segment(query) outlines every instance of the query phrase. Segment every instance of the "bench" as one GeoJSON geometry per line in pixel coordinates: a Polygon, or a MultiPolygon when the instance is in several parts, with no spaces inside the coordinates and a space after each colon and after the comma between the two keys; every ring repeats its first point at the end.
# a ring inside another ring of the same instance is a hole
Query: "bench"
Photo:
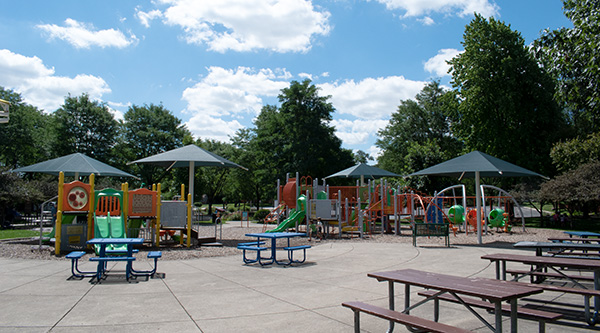
{"type": "Polygon", "coordinates": [[[342,303],[342,306],[352,309],[354,313],[354,329],[355,333],[360,333],[360,311],[368,314],[414,328],[431,332],[444,333],[464,333],[469,331],[459,328],[418,317],[388,309],[360,302],[354,301],[352,302],[346,302],[342,303]]]}
{"type": "Polygon", "coordinates": [[[68,278],[70,279],[77,278],[81,279],[85,277],[91,277],[96,275],[96,272],[88,272],[80,271],[78,267],[78,260],[83,257],[86,253],[87,252],[81,251],[73,251],[66,255],[65,258],[70,259],[71,259],[71,268],[72,276],[68,278]]]}
{"type": "Polygon", "coordinates": [[[266,243],[263,241],[253,241],[255,242],[238,243],[237,247],[246,246],[258,246],[263,245],[266,243]]]}
{"type": "MultiPolygon", "coordinates": [[[[125,255],[127,254],[127,250],[114,250],[106,249],[105,252],[106,255],[125,255]]],[[[133,248],[132,253],[134,253],[134,254],[139,252],[139,250],[138,249],[134,249],[133,248]]]]}
{"type": "Polygon", "coordinates": [[[138,276],[147,276],[151,278],[153,278],[156,273],[157,267],[157,263],[158,259],[162,257],[162,251],[151,251],[147,253],[147,258],[152,259],[154,259],[154,265],[152,270],[140,270],[140,271],[132,269],[132,275],[137,277],[138,276]]]}
{"type": "Polygon", "coordinates": [[[592,281],[594,280],[593,276],[573,275],[569,275],[565,274],[566,276],[562,275],[558,273],[546,272],[535,271],[519,270],[512,270],[506,269],[506,273],[510,274],[518,279],[522,278],[526,275],[530,275],[533,283],[533,277],[537,277],[546,278],[548,277],[553,278],[559,278],[564,279],[566,278],[574,280],[592,281]]]}
{"type": "MultiPolygon", "coordinates": [[[[545,332],[545,326],[546,322],[554,321],[561,318],[562,314],[522,307],[518,307],[517,310],[518,316],[524,319],[539,321],[539,332],[545,332]]],[[[436,297],[437,299],[460,304],[466,304],[470,306],[484,309],[494,311],[495,307],[492,303],[478,299],[476,299],[469,297],[461,297],[461,300],[457,299],[454,295],[446,293],[436,297]]],[[[418,292],[418,295],[426,297],[431,297],[437,293],[437,291],[426,290],[418,292]]],[[[511,310],[510,304],[502,304],[502,313],[510,315],[511,310]]]]}
{"type": "Polygon", "coordinates": [[[245,264],[255,263],[258,262],[262,267],[263,263],[261,261],[262,257],[261,256],[261,252],[266,250],[268,249],[267,247],[253,246],[239,246],[239,244],[237,248],[243,250],[243,260],[245,264]],[[257,253],[257,258],[255,259],[251,259],[247,258],[246,253],[246,251],[256,251],[257,253]]]}
{"type": "MultiPolygon", "coordinates": [[[[103,273],[106,271],[106,266],[109,261],[127,261],[125,262],[130,263],[136,260],[136,258],[134,257],[92,257],[88,260],[98,262],[98,268],[96,273],[96,277],[98,281],[99,282],[102,278],[103,273]]],[[[129,276],[130,272],[128,270],[126,273],[126,279],[129,280],[129,276]]]]}
{"type": "Polygon", "coordinates": [[[437,237],[437,236],[445,238],[445,244],[448,248],[450,246],[449,237],[449,224],[445,223],[412,223],[412,230],[413,246],[417,246],[416,244],[417,237],[425,236],[430,237],[432,236],[437,237]]]}
{"type": "Polygon", "coordinates": [[[290,264],[293,263],[301,263],[305,262],[306,258],[306,249],[311,248],[311,246],[309,245],[301,245],[297,246],[293,246],[287,247],[282,248],[287,251],[288,251],[288,257],[290,264]],[[299,250],[303,250],[303,254],[304,256],[302,260],[293,260],[293,252],[299,250]]]}

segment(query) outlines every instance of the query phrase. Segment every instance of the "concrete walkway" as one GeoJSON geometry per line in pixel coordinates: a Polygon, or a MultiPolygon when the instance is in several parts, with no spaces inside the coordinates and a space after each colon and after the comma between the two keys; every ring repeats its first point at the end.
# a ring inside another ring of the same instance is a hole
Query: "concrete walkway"
{"type": "MultiPolygon", "coordinates": [[[[70,275],[70,261],[43,261],[0,258],[0,332],[24,331],[29,332],[121,332],[144,331],[189,332],[353,332],[353,312],[341,306],[344,301],[358,300],[382,306],[387,305],[387,285],[366,276],[370,272],[410,268],[461,276],[494,277],[494,267],[479,257],[485,254],[501,252],[526,253],[530,252],[485,246],[443,248],[438,245],[427,246],[427,238],[422,238],[416,248],[408,244],[362,243],[318,243],[309,250],[307,263],[291,267],[243,265],[241,255],[178,261],[159,261],[158,271],[165,277],[127,283],[122,275],[116,274],[100,284],[90,284],[88,280],[66,280],[70,275]]],[[[478,332],[490,332],[475,317],[459,305],[442,303],[440,321],[478,332]]],[[[559,323],[547,325],[547,332],[589,331],[589,327],[582,321],[563,320],[559,323]]],[[[552,299],[556,302],[574,305],[577,310],[582,309],[583,297],[550,293],[545,293],[531,298],[537,300],[552,299]]],[[[383,320],[363,314],[360,326],[366,332],[385,332],[388,324],[383,320]]],[[[537,332],[537,323],[519,319],[519,332],[537,332]]],[[[426,304],[410,313],[431,318],[433,304],[426,304]]],[[[396,287],[398,305],[402,304],[404,288],[396,287]]],[[[95,264],[84,262],[79,266],[83,270],[94,270],[95,264]]],[[[137,262],[136,267],[143,270],[149,262],[137,262]]],[[[396,325],[396,332],[408,332],[405,327],[396,325]]],[[[482,315],[493,323],[493,316],[483,311],[482,315]]],[[[510,326],[507,317],[503,329],[508,332],[510,326]]],[[[117,263],[115,269],[124,270],[124,263],[117,263]]]]}

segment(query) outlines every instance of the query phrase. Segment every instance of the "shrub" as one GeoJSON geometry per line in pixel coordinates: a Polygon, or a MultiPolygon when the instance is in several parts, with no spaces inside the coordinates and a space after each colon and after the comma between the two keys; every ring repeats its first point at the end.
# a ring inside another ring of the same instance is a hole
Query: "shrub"
{"type": "Polygon", "coordinates": [[[254,219],[259,221],[262,222],[270,212],[269,210],[265,209],[259,209],[254,215],[254,219]]]}

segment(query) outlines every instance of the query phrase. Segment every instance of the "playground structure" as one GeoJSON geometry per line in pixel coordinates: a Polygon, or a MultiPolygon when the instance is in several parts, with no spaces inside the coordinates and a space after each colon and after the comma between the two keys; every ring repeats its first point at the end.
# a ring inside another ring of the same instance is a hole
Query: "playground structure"
{"type": "MultiPolygon", "coordinates": [[[[295,178],[287,176],[285,185],[277,184],[277,199],[275,207],[265,220],[263,231],[270,232],[289,230],[306,231],[310,221],[320,220],[324,224],[327,234],[348,235],[354,238],[376,233],[392,233],[400,236],[403,223],[413,226],[415,222],[426,223],[447,223],[453,232],[475,232],[477,227],[476,218],[476,209],[468,207],[475,207],[475,196],[467,196],[464,185],[455,185],[444,189],[431,196],[408,189],[395,188],[388,186],[386,181],[370,181],[362,187],[357,180],[356,186],[331,186],[307,176],[301,177],[297,173],[295,178]],[[272,223],[276,225],[275,229],[267,230],[272,223]]],[[[514,198],[504,190],[490,185],[481,185],[483,204],[483,217],[481,225],[486,234],[491,227],[509,233],[517,220],[514,212],[518,210],[524,231],[525,224],[521,208],[514,198]]]]}
{"type": "MultiPolygon", "coordinates": [[[[192,236],[198,239],[198,231],[193,228],[191,223],[192,215],[191,195],[187,195],[188,201],[161,201],[161,184],[152,185],[152,190],[144,188],[129,190],[127,183],[122,184],[120,190],[113,189],[95,190],[94,186],[95,174],[90,175],[88,184],[78,181],[64,184],[64,175],[61,171],[59,178],[56,220],[55,229],[46,237],[55,238],[55,254],[58,255],[62,252],[88,248],[86,241],[96,237],[107,238],[141,237],[156,247],[160,246],[161,237],[168,233],[173,236],[179,230],[179,242],[181,246],[186,237],[186,246],[190,248],[192,236]]],[[[184,191],[184,184],[181,188],[181,198],[185,198],[184,191]]],[[[116,247],[109,249],[117,252],[122,250],[116,247]]]]}

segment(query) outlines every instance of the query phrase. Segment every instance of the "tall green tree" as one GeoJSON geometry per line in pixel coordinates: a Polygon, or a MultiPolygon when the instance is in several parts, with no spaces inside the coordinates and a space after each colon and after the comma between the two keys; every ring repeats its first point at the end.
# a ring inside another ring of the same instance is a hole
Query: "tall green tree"
{"type": "Polygon", "coordinates": [[[72,153],[81,153],[104,162],[110,162],[111,158],[111,153],[116,143],[119,129],[119,123],[115,120],[108,107],[105,103],[91,100],[87,94],[82,94],[81,96],[75,97],[70,96],[66,97],[64,104],[54,113],[56,142],[55,145],[55,155],[60,156],[72,153]]]}
{"type": "Polygon", "coordinates": [[[275,193],[276,179],[285,179],[286,173],[298,173],[303,176],[310,176],[314,178],[321,178],[354,164],[352,152],[341,147],[341,140],[334,134],[335,128],[330,125],[334,108],[329,101],[330,96],[319,96],[319,89],[308,80],[302,82],[292,81],[289,87],[282,89],[278,99],[281,104],[279,108],[271,105],[264,106],[255,122],[251,133],[241,140],[249,139],[247,146],[252,152],[256,161],[254,165],[255,175],[260,185],[256,186],[256,198],[272,198],[275,193]]]}
{"type": "Polygon", "coordinates": [[[600,161],[600,133],[589,134],[588,139],[579,139],[577,138],[555,144],[551,152],[551,157],[554,164],[560,172],[565,172],[576,169],[580,166],[587,163],[600,161]]]}
{"type": "MultiPolygon", "coordinates": [[[[123,160],[127,161],[131,161],[154,155],[163,152],[183,146],[184,138],[188,137],[191,138],[191,134],[182,122],[167,109],[162,104],[158,105],[151,104],[140,106],[132,105],[124,115],[124,119],[122,125],[122,140],[119,144],[120,149],[117,149],[123,160]]],[[[132,166],[132,172],[137,173],[146,184],[153,184],[162,180],[167,174],[164,169],[156,166],[145,164],[132,166]]]]}
{"type": "Polygon", "coordinates": [[[545,30],[540,37],[533,43],[536,56],[557,81],[556,98],[569,112],[570,119],[577,134],[584,137],[588,134],[600,131],[600,0],[563,0],[564,15],[574,24],[572,28],[562,28],[555,30],[545,30]]]}
{"type": "MultiPolygon", "coordinates": [[[[383,151],[378,159],[379,167],[400,174],[408,174],[444,161],[458,155],[462,148],[462,144],[451,134],[451,122],[447,115],[458,106],[453,92],[445,91],[440,85],[439,81],[433,81],[426,85],[414,100],[401,101],[396,112],[392,114],[388,125],[378,132],[379,137],[375,144],[383,151]]],[[[407,185],[420,190],[436,190],[440,185],[437,179],[428,181],[424,178],[412,178],[407,185]]]]}
{"type": "Polygon", "coordinates": [[[0,163],[10,167],[21,167],[43,161],[50,157],[50,148],[53,142],[50,117],[34,107],[23,102],[21,95],[11,90],[6,90],[0,86],[0,98],[10,102],[11,104],[9,108],[10,118],[8,123],[0,124],[0,163]]]}
{"type": "Polygon", "coordinates": [[[474,19],[466,26],[462,41],[465,51],[450,61],[453,85],[461,102],[452,117],[452,132],[467,145],[468,150],[479,150],[536,171],[548,174],[552,173],[549,155],[552,143],[558,141],[565,120],[553,98],[554,84],[550,76],[538,65],[520,33],[512,30],[510,26],[493,18],[488,20],[477,14],[474,19]]]}
{"type": "Polygon", "coordinates": [[[292,81],[289,87],[283,89],[278,97],[280,104],[279,112],[284,123],[282,130],[285,134],[284,146],[286,155],[282,157],[287,163],[288,172],[298,172],[302,175],[312,176],[314,178],[321,178],[340,170],[338,168],[354,165],[351,151],[342,149],[340,139],[334,134],[335,128],[329,124],[335,111],[333,105],[329,102],[330,96],[319,96],[319,89],[308,80],[302,82],[292,81]]]}

